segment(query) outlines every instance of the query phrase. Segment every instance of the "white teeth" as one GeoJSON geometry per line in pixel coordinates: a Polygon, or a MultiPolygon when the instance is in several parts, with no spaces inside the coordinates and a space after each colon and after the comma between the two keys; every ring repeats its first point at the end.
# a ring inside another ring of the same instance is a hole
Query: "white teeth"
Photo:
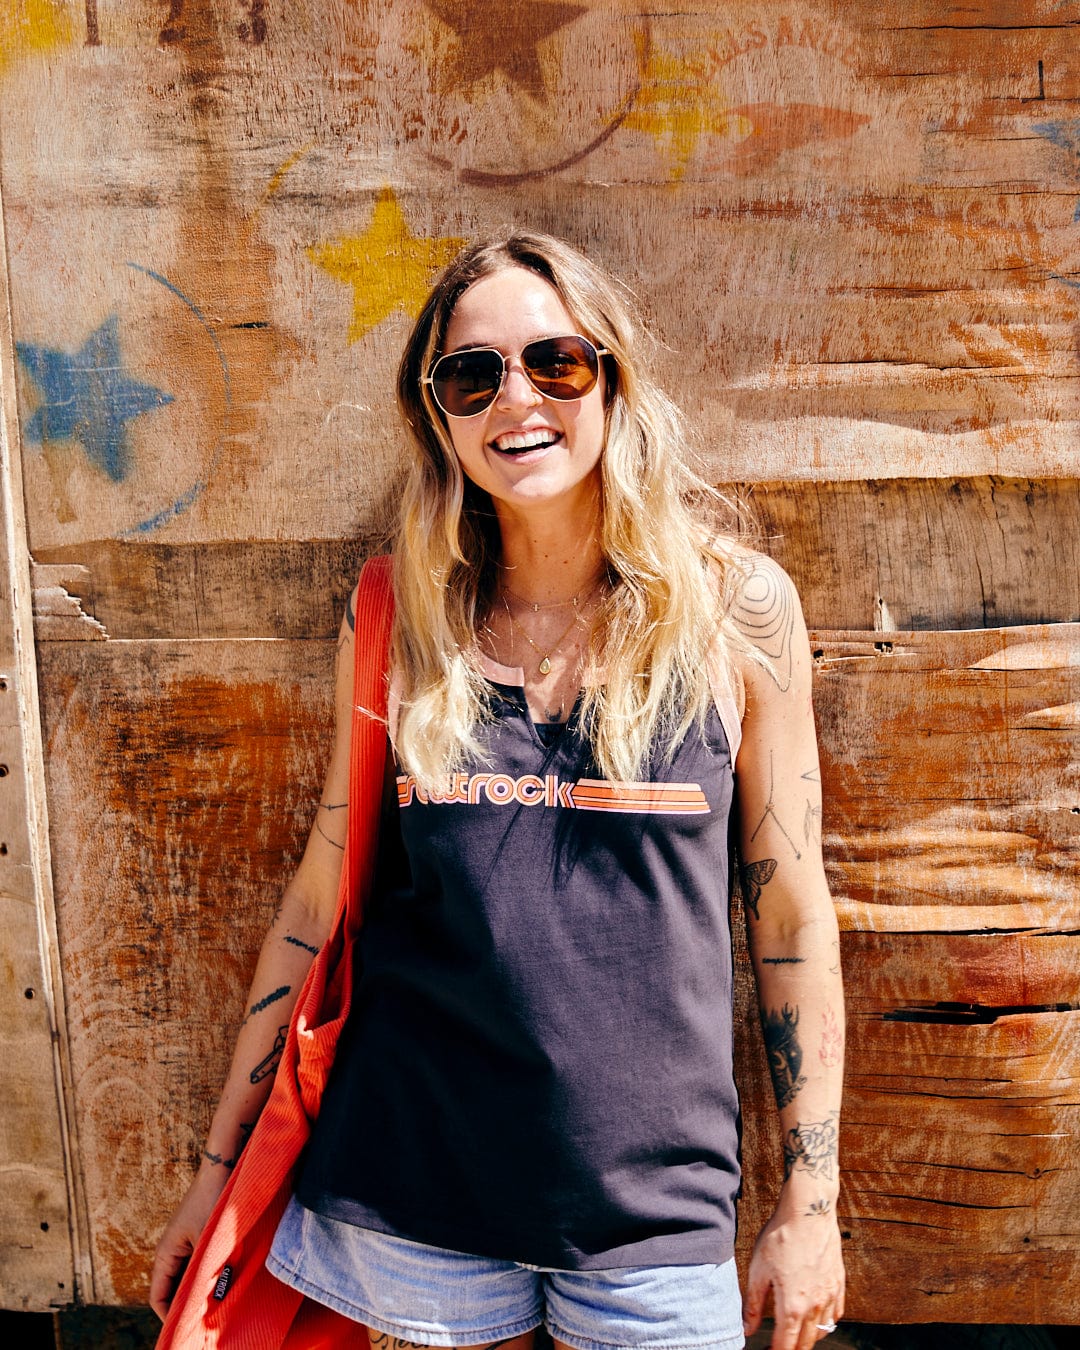
{"type": "Polygon", "coordinates": [[[559,437],[548,429],[538,429],[530,432],[510,433],[495,438],[494,444],[499,451],[521,450],[533,448],[543,445],[553,444],[559,437]]]}

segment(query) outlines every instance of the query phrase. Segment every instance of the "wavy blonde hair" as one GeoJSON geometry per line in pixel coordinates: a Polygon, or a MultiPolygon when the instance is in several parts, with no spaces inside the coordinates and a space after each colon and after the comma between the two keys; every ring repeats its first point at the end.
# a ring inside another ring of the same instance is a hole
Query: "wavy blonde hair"
{"type": "Polygon", "coordinates": [[[606,350],[606,438],[601,460],[601,548],[609,582],[590,640],[591,664],[604,678],[584,691],[581,714],[599,770],[612,781],[636,779],[658,748],[669,757],[694,722],[703,719],[711,698],[707,661],[710,646],[724,654],[747,644],[726,615],[735,574],[740,572],[732,542],[706,526],[706,516],[720,499],[691,468],[684,455],[687,439],[679,410],[642,372],[642,331],[621,287],[575,249],[552,236],[514,232],[468,248],[441,275],[416,323],[400,363],[397,394],[413,453],[404,493],[394,557],[395,619],[391,653],[402,696],[395,744],[400,760],[422,787],[436,791],[470,759],[486,760],[477,732],[490,717],[490,691],[480,665],[476,635],[495,599],[501,539],[491,498],[463,474],[442,415],[423,380],[440,353],[457,300],[476,281],[509,267],[527,268],[554,287],[582,334],[606,350]]]}

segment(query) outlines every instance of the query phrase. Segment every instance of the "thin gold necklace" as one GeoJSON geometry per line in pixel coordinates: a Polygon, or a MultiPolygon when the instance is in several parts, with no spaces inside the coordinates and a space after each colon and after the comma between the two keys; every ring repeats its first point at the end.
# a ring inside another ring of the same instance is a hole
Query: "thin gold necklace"
{"type": "Polygon", "coordinates": [[[569,606],[577,608],[581,597],[580,591],[569,599],[564,601],[542,603],[529,600],[521,596],[504,584],[502,588],[502,594],[510,596],[521,605],[531,609],[534,613],[569,606]]]}
{"type": "Polygon", "coordinates": [[[530,608],[534,613],[563,607],[570,605],[577,609],[583,597],[587,600],[595,591],[603,579],[605,568],[601,567],[600,571],[595,575],[587,591],[584,586],[575,594],[567,600],[543,603],[533,601],[519,595],[503,581],[500,594],[510,596],[521,605],[530,608]]]}
{"type": "Polygon", "coordinates": [[[577,608],[578,597],[574,598],[575,611],[570,623],[550,646],[546,652],[539,647],[522,625],[515,625],[505,594],[500,595],[509,621],[512,649],[513,649],[515,631],[519,628],[522,635],[540,659],[537,669],[539,674],[545,676],[551,672],[551,658],[571,631],[580,621],[582,616],[577,608]]]}

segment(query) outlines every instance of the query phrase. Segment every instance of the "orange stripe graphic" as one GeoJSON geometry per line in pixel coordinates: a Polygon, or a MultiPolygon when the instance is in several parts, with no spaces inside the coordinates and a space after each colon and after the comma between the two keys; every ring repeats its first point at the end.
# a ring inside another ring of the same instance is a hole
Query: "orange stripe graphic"
{"type": "Polygon", "coordinates": [[[664,784],[660,783],[613,783],[603,780],[582,779],[577,782],[571,792],[576,808],[585,810],[618,811],[626,813],[687,814],[707,813],[711,810],[702,789],[695,783],[664,784]]]}

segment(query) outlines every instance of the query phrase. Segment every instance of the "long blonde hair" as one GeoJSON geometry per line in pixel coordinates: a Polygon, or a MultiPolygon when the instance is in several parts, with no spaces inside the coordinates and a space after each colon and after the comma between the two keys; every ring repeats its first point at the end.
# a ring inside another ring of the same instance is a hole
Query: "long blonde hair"
{"type": "Polygon", "coordinates": [[[526,268],[553,286],[583,335],[603,349],[607,390],[606,437],[601,460],[601,549],[610,585],[597,613],[590,649],[591,666],[604,677],[584,692],[581,714],[600,773],[616,782],[637,779],[657,749],[669,756],[694,722],[703,718],[711,698],[707,660],[710,648],[724,652],[746,644],[726,616],[728,595],[738,568],[731,544],[706,526],[701,507],[716,498],[686,462],[682,417],[671,401],[640,372],[642,333],[618,284],[578,251],[556,238],[536,233],[512,233],[469,248],[441,275],[416,323],[400,363],[397,396],[414,452],[404,494],[394,560],[395,620],[391,655],[402,695],[395,747],[403,765],[422,787],[436,791],[470,759],[485,760],[478,732],[490,715],[489,690],[480,666],[476,635],[495,598],[501,538],[490,498],[463,474],[443,417],[423,380],[440,352],[458,298],[477,280],[510,267],[526,268]]]}

